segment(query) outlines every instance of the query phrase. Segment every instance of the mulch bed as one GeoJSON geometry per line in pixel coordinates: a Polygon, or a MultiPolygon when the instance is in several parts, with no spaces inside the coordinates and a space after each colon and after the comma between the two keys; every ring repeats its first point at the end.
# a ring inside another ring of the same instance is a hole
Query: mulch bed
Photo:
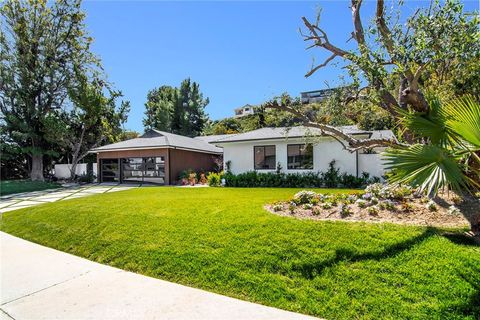
{"type": "Polygon", "coordinates": [[[349,205],[351,213],[347,215],[341,215],[341,202],[329,209],[322,209],[322,203],[315,205],[310,209],[305,209],[301,204],[292,210],[289,202],[283,202],[265,205],[265,209],[274,214],[302,219],[344,221],[359,222],[382,223],[393,223],[406,225],[427,226],[451,228],[470,228],[470,221],[480,221],[480,200],[472,196],[466,195],[460,203],[454,193],[451,192],[447,194],[441,194],[432,200],[436,203],[436,210],[431,210],[427,208],[427,204],[422,199],[413,197],[400,201],[394,201],[394,208],[389,209],[378,209],[378,212],[370,213],[367,207],[361,208],[355,203],[349,205]],[[452,214],[449,208],[453,205],[460,211],[452,214]]]}

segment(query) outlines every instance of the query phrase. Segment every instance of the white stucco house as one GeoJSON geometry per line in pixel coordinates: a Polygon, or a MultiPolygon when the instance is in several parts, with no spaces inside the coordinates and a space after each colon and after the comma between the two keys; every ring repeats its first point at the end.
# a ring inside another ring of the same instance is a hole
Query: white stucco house
{"type": "MultiPolygon", "coordinates": [[[[237,174],[255,170],[259,172],[273,172],[280,166],[282,172],[289,173],[316,172],[323,172],[327,170],[331,161],[335,159],[335,166],[340,169],[340,173],[345,172],[359,177],[364,172],[368,172],[371,176],[382,177],[385,173],[385,168],[377,149],[372,153],[366,153],[361,151],[351,152],[345,149],[342,144],[333,138],[324,135],[317,129],[300,126],[288,128],[264,128],[244,133],[225,136],[215,141],[210,142],[223,149],[224,168],[229,161],[231,173],[237,174]]],[[[389,130],[373,131],[366,131],[360,130],[355,126],[338,127],[346,133],[354,136],[359,139],[380,138],[395,139],[393,132],[389,130]]]]}

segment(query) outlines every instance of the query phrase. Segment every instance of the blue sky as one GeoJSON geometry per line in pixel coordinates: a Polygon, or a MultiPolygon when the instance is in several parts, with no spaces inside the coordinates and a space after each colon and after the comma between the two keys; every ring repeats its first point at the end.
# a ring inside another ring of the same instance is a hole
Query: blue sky
{"type": "MultiPolygon", "coordinates": [[[[297,97],[299,92],[317,89],[338,84],[341,71],[334,67],[324,68],[308,79],[304,79],[304,73],[309,69],[313,56],[320,62],[327,54],[317,49],[305,50],[306,45],[297,29],[302,26],[301,17],[306,16],[313,19],[318,7],[322,8],[322,25],[329,34],[330,40],[340,46],[349,47],[346,43],[352,29],[349,1],[287,2],[268,1],[218,2],[108,1],[87,1],[82,5],[87,14],[87,29],[95,41],[92,50],[101,57],[107,76],[124,95],[124,99],[131,101],[132,108],[125,128],[143,132],[142,121],[147,92],[151,89],[163,85],[178,86],[182,80],[188,77],[199,83],[203,94],[211,99],[206,111],[212,119],[219,119],[233,115],[233,109],[248,103],[258,104],[285,91],[297,97]]],[[[410,11],[421,5],[428,5],[427,1],[406,1],[405,10],[410,11]]],[[[365,17],[372,17],[375,3],[368,0],[363,7],[365,17]]],[[[466,10],[478,9],[478,0],[465,1],[466,10]]]]}

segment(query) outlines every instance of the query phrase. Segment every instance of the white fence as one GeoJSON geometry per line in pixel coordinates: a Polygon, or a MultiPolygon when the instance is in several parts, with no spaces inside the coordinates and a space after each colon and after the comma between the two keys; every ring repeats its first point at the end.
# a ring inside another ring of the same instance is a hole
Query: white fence
{"type": "MultiPolygon", "coordinates": [[[[70,169],[72,165],[70,164],[55,164],[54,169],[54,176],[59,179],[66,179],[70,178],[70,169]]],[[[82,175],[87,173],[87,164],[85,163],[78,163],[76,167],[75,173],[78,175],[82,175]]],[[[93,172],[96,177],[97,175],[97,163],[93,163],[93,172]]]]}

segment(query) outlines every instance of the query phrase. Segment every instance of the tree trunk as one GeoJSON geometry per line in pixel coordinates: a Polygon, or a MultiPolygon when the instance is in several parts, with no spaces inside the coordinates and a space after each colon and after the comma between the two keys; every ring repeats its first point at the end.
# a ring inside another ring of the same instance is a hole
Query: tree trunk
{"type": "Polygon", "coordinates": [[[32,162],[31,163],[31,170],[30,177],[32,181],[44,181],[43,170],[43,155],[32,155],[31,158],[32,162]]]}

